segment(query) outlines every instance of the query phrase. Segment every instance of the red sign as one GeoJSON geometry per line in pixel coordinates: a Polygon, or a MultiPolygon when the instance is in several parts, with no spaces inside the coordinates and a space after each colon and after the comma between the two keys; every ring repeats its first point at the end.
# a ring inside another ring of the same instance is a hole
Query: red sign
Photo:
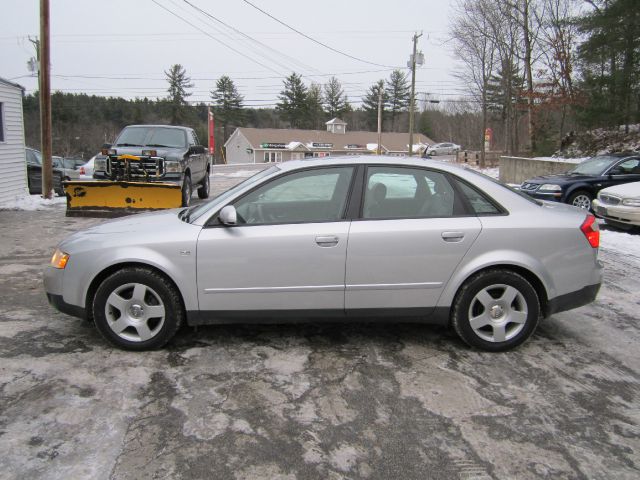
{"type": "Polygon", "coordinates": [[[215,149],[214,126],[214,117],[209,106],[208,111],[208,136],[209,154],[213,155],[215,153],[215,149]]]}

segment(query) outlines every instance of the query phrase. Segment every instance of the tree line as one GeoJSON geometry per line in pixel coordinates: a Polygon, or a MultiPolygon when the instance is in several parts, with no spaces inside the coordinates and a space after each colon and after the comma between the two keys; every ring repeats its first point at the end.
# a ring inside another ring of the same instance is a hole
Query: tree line
{"type": "Polygon", "coordinates": [[[481,128],[476,134],[481,137],[488,127],[497,132],[495,148],[508,152],[527,151],[540,154],[549,154],[560,146],[565,135],[580,128],[628,126],[640,120],[640,10],[637,0],[458,0],[451,32],[456,54],[463,66],[459,76],[470,89],[481,116],[481,128]]]}
{"type": "MultiPolygon", "coordinates": [[[[438,141],[454,141],[470,149],[484,150],[484,134],[489,127],[494,135],[490,148],[510,153],[521,152],[548,154],[558,149],[567,135],[576,130],[640,123],[640,11],[635,0],[457,0],[450,31],[455,53],[461,64],[458,75],[468,93],[436,104],[416,103],[416,131],[438,141]]],[[[324,129],[324,122],[336,116],[346,120],[349,129],[375,131],[377,127],[378,101],[382,103],[383,131],[408,131],[409,82],[405,71],[393,70],[388,78],[375,81],[356,102],[348,98],[339,79],[333,76],[324,84],[312,82],[307,85],[300,74],[292,72],[284,81],[274,109],[248,106],[231,77],[224,75],[214,82],[210,98],[216,121],[216,145],[220,147],[236,127],[324,129]]],[[[177,63],[164,72],[168,86],[165,98],[132,100],[56,92],[52,95],[53,151],[66,156],[92,156],[103,143],[111,141],[124,125],[139,123],[178,124],[192,126],[204,143],[207,135],[207,104],[188,101],[193,84],[185,68],[177,63]]],[[[38,92],[24,97],[25,132],[28,145],[39,145],[38,92]]]]}

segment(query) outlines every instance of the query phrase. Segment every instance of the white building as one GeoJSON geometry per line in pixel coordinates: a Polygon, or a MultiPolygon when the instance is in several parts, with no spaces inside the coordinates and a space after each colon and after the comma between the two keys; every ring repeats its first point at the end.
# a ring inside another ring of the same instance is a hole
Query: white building
{"type": "Polygon", "coordinates": [[[21,195],[27,193],[27,184],[25,154],[24,127],[23,117],[22,98],[24,90],[21,86],[0,78],[0,202],[14,199],[16,195],[21,195]]]}
{"type": "MultiPolygon", "coordinates": [[[[279,129],[237,128],[225,143],[227,164],[236,164],[277,162],[314,157],[372,154],[376,152],[378,139],[377,132],[359,131],[347,132],[347,124],[339,119],[335,118],[327,122],[327,130],[279,129]]],[[[383,154],[403,156],[408,154],[409,133],[382,132],[381,150],[383,154]]],[[[434,141],[421,134],[414,134],[414,153],[420,153],[434,141]]]]}

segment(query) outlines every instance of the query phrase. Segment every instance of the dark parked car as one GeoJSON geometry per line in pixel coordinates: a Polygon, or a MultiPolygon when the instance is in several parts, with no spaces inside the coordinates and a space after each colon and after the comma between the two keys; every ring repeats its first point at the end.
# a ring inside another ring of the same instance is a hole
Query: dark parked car
{"type": "MultiPolygon", "coordinates": [[[[42,194],[42,156],[40,151],[26,147],[26,154],[27,174],[28,182],[29,194],[42,194]]],[[[62,185],[63,173],[60,169],[53,167],[53,187],[56,194],[60,195],[64,195],[64,190],[62,185]]]]}
{"type": "Polygon", "coordinates": [[[566,173],[536,177],[523,182],[520,187],[521,191],[537,199],[554,201],[566,203],[586,209],[591,209],[591,203],[601,189],[612,186],[626,183],[640,181],[640,154],[619,153],[597,156],[591,158],[581,163],[574,169],[566,173]]]}

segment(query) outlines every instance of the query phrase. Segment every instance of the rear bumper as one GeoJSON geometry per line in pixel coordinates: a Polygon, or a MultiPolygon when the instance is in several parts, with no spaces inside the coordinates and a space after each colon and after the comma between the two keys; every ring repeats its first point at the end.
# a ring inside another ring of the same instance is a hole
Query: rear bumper
{"type": "Polygon", "coordinates": [[[562,295],[549,300],[546,311],[546,316],[580,307],[589,304],[595,300],[601,286],[601,282],[593,285],[589,285],[579,290],[562,295]]]}

